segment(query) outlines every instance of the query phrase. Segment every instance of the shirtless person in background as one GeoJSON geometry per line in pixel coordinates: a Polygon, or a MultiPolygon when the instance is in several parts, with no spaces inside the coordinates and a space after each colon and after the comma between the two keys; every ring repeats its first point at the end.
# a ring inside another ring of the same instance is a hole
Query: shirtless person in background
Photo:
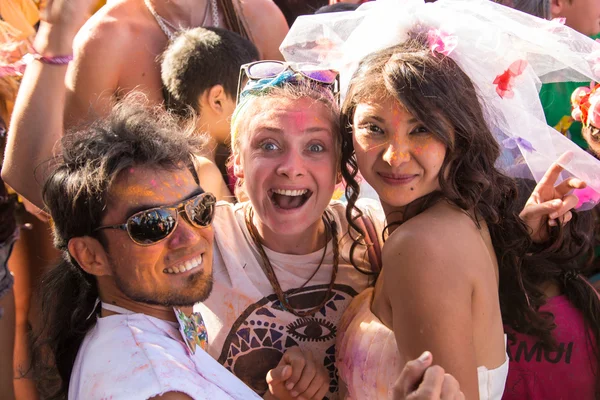
{"type": "MultiPolygon", "coordinates": [[[[201,26],[218,26],[234,30],[225,23],[225,4],[234,7],[238,18],[246,30],[250,39],[257,46],[261,59],[283,59],[278,48],[289,29],[282,13],[272,0],[111,0],[85,23],[72,21],[61,23],[64,16],[58,11],[67,0],[48,0],[42,19],[47,23],[41,25],[33,47],[41,50],[42,55],[48,57],[73,54],[75,59],[69,64],[65,82],[67,88],[65,112],[65,128],[72,127],[88,119],[94,119],[106,115],[116,101],[132,90],[140,91],[148,97],[149,104],[159,104],[163,102],[160,72],[160,63],[157,59],[166,48],[170,36],[174,35],[177,29],[201,26]],[[59,25],[48,35],[60,38],[49,43],[46,32],[54,25],[59,25]],[[83,25],[76,36],[71,27],[83,25]]],[[[42,182],[45,178],[43,168],[34,175],[32,169],[20,169],[16,167],[20,159],[30,159],[33,165],[41,165],[48,160],[63,132],[48,132],[40,137],[26,136],[18,146],[11,146],[5,156],[4,173],[11,177],[11,184],[17,192],[30,195],[33,203],[41,203],[40,190],[30,193],[25,182],[42,182]]],[[[27,121],[35,120],[41,126],[46,126],[50,121],[43,119],[44,110],[51,106],[50,102],[59,101],[64,92],[61,87],[46,93],[56,93],[55,99],[48,99],[46,94],[36,95],[35,89],[27,96],[22,96],[20,101],[31,103],[33,112],[18,112],[13,115],[12,126],[17,129],[27,121]]],[[[55,74],[59,74],[64,66],[56,65],[41,74],[55,85],[60,85],[60,80],[53,79],[55,74]]],[[[26,73],[37,74],[39,66],[31,68],[36,62],[29,67],[26,73]]],[[[81,1],[66,7],[82,7],[81,1]]]]}
{"type": "Polygon", "coordinates": [[[88,20],[77,35],[74,44],[74,59],[69,68],[66,79],[68,92],[66,101],[65,122],[67,127],[89,116],[91,111],[95,116],[106,114],[115,100],[134,89],[144,92],[152,103],[162,103],[160,68],[157,58],[167,46],[168,41],[176,32],[178,28],[189,28],[201,26],[215,26],[237,31],[226,23],[224,4],[228,3],[234,8],[237,16],[248,33],[248,37],[257,46],[261,59],[283,59],[277,48],[289,30],[284,16],[272,0],[109,0],[107,4],[88,20]]]}

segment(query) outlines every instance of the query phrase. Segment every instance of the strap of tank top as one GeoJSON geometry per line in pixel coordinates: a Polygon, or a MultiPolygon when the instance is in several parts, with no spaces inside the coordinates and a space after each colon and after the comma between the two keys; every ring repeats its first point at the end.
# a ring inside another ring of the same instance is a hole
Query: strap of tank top
{"type": "Polygon", "coordinates": [[[367,244],[367,253],[371,267],[371,271],[377,274],[381,272],[382,262],[381,246],[378,237],[377,232],[373,223],[369,216],[363,215],[360,219],[364,228],[365,232],[365,241],[367,244]]]}

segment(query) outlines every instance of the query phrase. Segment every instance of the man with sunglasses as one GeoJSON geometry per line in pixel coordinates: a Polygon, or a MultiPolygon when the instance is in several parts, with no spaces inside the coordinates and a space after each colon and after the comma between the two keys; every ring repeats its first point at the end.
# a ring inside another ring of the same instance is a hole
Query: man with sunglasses
{"type": "Polygon", "coordinates": [[[124,103],[109,116],[63,141],[61,157],[44,185],[43,197],[54,222],[55,243],[64,253],[64,261],[48,273],[41,290],[44,331],[40,332],[34,347],[34,370],[44,396],[59,392],[73,399],[116,398],[146,399],[151,397],[175,399],[231,398],[244,399],[256,397],[254,393],[202,350],[207,338],[201,317],[191,314],[191,305],[208,297],[212,286],[212,222],[215,200],[212,194],[203,192],[191,164],[191,152],[202,144],[167,122],[157,123],[140,106],[124,103]],[[58,391],[50,382],[54,377],[47,372],[48,360],[40,355],[50,350],[62,382],[58,391]]]}

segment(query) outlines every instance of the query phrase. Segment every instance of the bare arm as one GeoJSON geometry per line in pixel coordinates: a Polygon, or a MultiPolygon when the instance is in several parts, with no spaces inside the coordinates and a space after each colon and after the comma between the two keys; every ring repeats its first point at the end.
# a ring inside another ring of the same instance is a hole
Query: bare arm
{"type": "MultiPolygon", "coordinates": [[[[63,115],[66,100],[65,77],[67,66],[47,65],[35,60],[26,69],[16,101],[10,127],[2,173],[2,177],[10,186],[36,206],[43,209],[41,187],[50,166],[47,162],[53,157],[56,144],[61,139],[64,129],[64,120],[63,115]]],[[[34,45],[39,53],[46,56],[73,54],[73,40],[93,0],[50,0],[47,6],[47,15],[41,23],[34,45]]],[[[89,62],[97,61],[97,57],[103,57],[103,52],[96,53],[87,45],[74,54],[76,58],[69,68],[76,71],[68,73],[84,76],[77,68],[81,61],[77,58],[89,55],[89,62]]],[[[88,76],[92,86],[104,81],[99,78],[105,73],[94,77],[88,76]]],[[[103,64],[105,68],[110,68],[110,62],[115,62],[113,56],[103,64]]]]}
{"type": "Polygon", "coordinates": [[[268,60],[284,60],[278,48],[289,30],[289,28],[282,12],[272,0],[246,0],[242,2],[243,8],[243,13],[248,23],[250,30],[251,39],[258,49],[261,59],[268,60]]]}
{"type": "Polygon", "coordinates": [[[473,340],[472,301],[473,285],[465,269],[466,257],[451,249],[453,244],[430,232],[396,232],[401,235],[391,235],[384,247],[383,262],[384,266],[383,281],[384,298],[388,299],[392,312],[392,323],[399,351],[405,361],[416,358],[423,352],[427,350],[434,354],[436,363],[457,379],[467,399],[479,399],[478,386],[477,365],[473,340]]]}
{"type": "MultiPolygon", "coordinates": [[[[36,167],[51,158],[55,144],[61,138],[63,130],[63,110],[65,98],[64,80],[67,66],[47,65],[35,60],[26,69],[15,104],[9,131],[2,171],[3,180],[39,208],[43,208],[40,183],[43,177],[35,176],[36,167]]],[[[38,52],[46,56],[72,54],[71,45],[75,32],[42,21],[34,45],[38,52]]]]}
{"type": "Polygon", "coordinates": [[[100,23],[93,21],[83,27],[73,42],[74,59],[68,70],[65,82],[67,89],[66,102],[64,111],[65,127],[68,128],[91,118],[105,116],[111,109],[117,88],[121,69],[122,55],[128,51],[125,47],[128,40],[127,29],[120,29],[118,21],[108,18],[108,20],[100,23]]]}
{"type": "Polygon", "coordinates": [[[0,310],[2,310],[2,315],[0,315],[0,347],[3,351],[0,351],[0,388],[4,399],[9,400],[15,399],[14,395],[13,376],[13,356],[15,333],[15,306],[13,289],[11,288],[0,297],[0,310]]]}
{"type": "Polygon", "coordinates": [[[234,197],[229,190],[223,178],[219,169],[215,163],[204,157],[197,156],[194,161],[195,166],[202,188],[207,192],[211,192],[218,200],[222,200],[230,202],[234,202],[234,197]]]}

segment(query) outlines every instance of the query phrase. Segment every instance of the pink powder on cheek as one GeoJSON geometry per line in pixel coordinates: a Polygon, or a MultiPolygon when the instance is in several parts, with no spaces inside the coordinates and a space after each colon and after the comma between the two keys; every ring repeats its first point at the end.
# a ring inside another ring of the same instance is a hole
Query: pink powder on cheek
{"type": "Polygon", "coordinates": [[[150,184],[152,187],[156,187],[157,185],[156,179],[155,181],[153,178],[150,182],[150,184]]]}

